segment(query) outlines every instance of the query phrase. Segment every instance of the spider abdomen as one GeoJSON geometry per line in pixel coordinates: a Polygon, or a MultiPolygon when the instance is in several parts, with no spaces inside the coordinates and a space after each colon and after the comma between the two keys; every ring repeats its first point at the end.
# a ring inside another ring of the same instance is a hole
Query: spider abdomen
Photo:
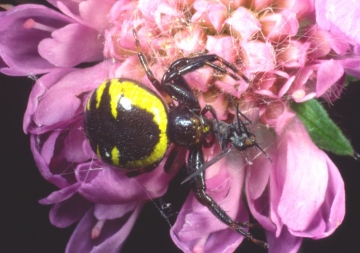
{"type": "Polygon", "coordinates": [[[92,148],[99,158],[104,161],[115,166],[129,169],[145,167],[158,163],[165,155],[168,145],[168,139],[166,131],[168,122],[167,115],[167,109],[158,95],[140,83],[133,80],[120,78],[103,82],[93,93],[89,99],[85,109],[84,126],[86,135],[92,148]]]}

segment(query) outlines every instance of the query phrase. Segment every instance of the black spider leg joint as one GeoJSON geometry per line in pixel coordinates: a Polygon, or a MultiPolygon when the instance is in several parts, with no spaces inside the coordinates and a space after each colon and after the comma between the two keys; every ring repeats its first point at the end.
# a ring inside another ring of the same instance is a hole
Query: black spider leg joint
{"type": "MultiPolygon", "coordinates": [[[[247,239],[265,248],[268,248],[268,244],[265,242],[257,239],[253,237],[251,233],[247,232],[245,229],[254,226],[247,222],[243,222],[235,221],[231,218],[228,215],[206,192],[206,186],[205,181],[204,172],[200,172],[197,176],[193,178],[190,182],[192,189],[198,201],[205,206],[220,220],[231,228],[236,231],[242,235],[247,239]]],[[[196,173],[197,170],[201,169],[204,163],[204,157],[203,152],[201,148],[190,150],[188,161],[188,167],[187,167],[189,175],[196,173]]]]}
{"type": "Polygon", "coordinates": [[[197,98],[191,89],[186,81],[183,76],[187,74],[203,67],[208,66],[216,70],[229,75],[236,80],[240,79],[234,74],[238,72],[236,68],[232,65],[220,57],[213,54],[207,55],[202,55],[194,57],[184,58],[179,59],[173,62],[168,69],[164,75],[161,82],[161,87],[176,100],[181,104],[187,105],[195,114],[200,114],[200,106],[197,98]],[[217,61],[223,64],[230,69],[235,73],[230,72],[225,68],[212,63],[217,61]]]}

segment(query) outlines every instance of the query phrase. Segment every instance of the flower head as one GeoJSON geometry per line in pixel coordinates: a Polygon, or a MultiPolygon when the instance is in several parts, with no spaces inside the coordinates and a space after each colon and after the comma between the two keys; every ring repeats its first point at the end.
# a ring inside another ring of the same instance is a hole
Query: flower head
{"type": "MultiPolygon", "coordinates": [[[[253,120],[257,118],[262,126],[256,131],[257,141],[272,161],[260,152],[250,151],[250,163],[240,151],[233,152],[206,170],[207,193],[235,220],[247,222],[251,213],[265,230],[270,252],[296,252],[304,237],[318,239],[330,235],[341,223],[345,213],[343,181],[336,167],[325,153],[314,144],[303,124],[289,105],[290,101],[300,104],[317,97],[332,101],[338,98],[345,81],[345,73],[358,75],[358,38],[338,22],[339,16],[326,16],[335,5],[332,1],[307,1],[299,5],[297,1],[163,1],[98,0],[84,1],[49,0],[59,11],[36,5],[20,5],[0,14],[0,72],[10,75],[30,75],[43,74],[36,82],[30,96],[24,119],[24,131],[31,135],[31,146],[37,166],[45,179],[57,186],[59,190],[40,201],[44,204],[51,204],[50,219],[55,226],[65,227],[79,221],[67,247],[67,252],[93,252],[98,251],[115,252],[120,250],[145,201],[163,195],[179,166],[166,173],[164,169],[168,154],[152,172],[129,178],[119,169],[101,161],[90,147],[84,132],[83,114],[87,99],[102,82],[114,78],[131,78],[155,90],[138,57],[138,51],[133,33],[135,29],[141,48],[156,79],[160,80],[171,63],[180,58],[204,54],[216,54],[237,67],[239,78],[233,78],[210,67],[200,68],[184,77],[196,95],[202,109],[207,104],[214,106],[218,120],[226,121],[234,116],[234,105],[229,98],[230,94],[240,104],[239,108],[253,120]],[[243,192],[245,192],[249,211],[244,203],[243,192]],[[343,34],[351,38],[350,42],[342,38],[343,34]]],[[[244,238],[219,220],[190,193],[170,232],[174,243],[185,252],[230,252],[236,249],[244,238]]],[[[219,145],[215,144],[203,149],[206,161],[221,153],[219,145]]]]}

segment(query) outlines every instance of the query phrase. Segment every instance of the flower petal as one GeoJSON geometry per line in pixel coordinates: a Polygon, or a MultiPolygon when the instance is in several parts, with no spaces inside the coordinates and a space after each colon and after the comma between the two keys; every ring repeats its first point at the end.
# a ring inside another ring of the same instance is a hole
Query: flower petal
{"type": "Polygon", "coordinates": [[[64,228],[69,226],[80,220],[86,212],[91,206],[92,204],[77,194],[68,199],[60,202],[59,202],[52,206],[51,211],[50,209],[49,217],[51,224],[60,228],[64,228]]]}
{"type": "Polygon", "coordinates": [[[79,165],[76,171],[77,180],[82,182],[79,193],[87,199],[93,202],[103,204],[122,204],[131,201],[144,200],[161,196],[166,192],[169,180],[173,177],[176,171],[169,174],[164,172],[163,167],[166,161],[166,157],[156,169],[151,172],[143,174],[133,178],[126,177],[122,170],[113,167],[111,168],[103,163],[99,162],[84,163],[79,165]]]}
{"type": "Polygon", "coordinates": [[[323,28],[330,31],[335,34],[342,35],[348,38],[349,42],[354,45],[356,44],[360,44],[360,29],[358,25],[359,21],[360,13],[360,8],[359,4],[355,1],[337,0],[315,0],[316,19],[317,23],[323,28]]]}
{"type": "Polygon", "coordinates": [[[54,30],[62,27],[72,22],[72,20],[58,12],[41,5],[20,5],[10,9],[1,16],[0,17],[0,55],[3,62],[7,65],[1,68],[0,71],[5,74],[18,76],[27,75],[33,75],[48,72],[56,68],[55,66],[44,59],[38,54],[38,45],[41,40],[50,36],[50,30],[43,28],[35,28],[38,26],[29,27],[28,29],[24,28],[24,23],[28,20],[32,20],[39,24],[44,25],[54,30]]]}
{"type": "Polygon", "coordinates": [[[302,242],[302,238],[294,236],[284,227],[279,236],[277,237],[272,233],[266,233],[267,240],[269,244],[269,253],[294,253],[298,252],[302,242]]]}
{"type": "MultiPolygon", "coordinates": [[[[173,240],[176,245],[185,252],[233,252],[242,241],[245,238],[227,226],[218,219],[210,212],[208,208],[200,204],[192,193],[188,197],[181,210],[174,225],[171,229],[170,233],[173,240]]],[[[232,217],[236,220],[241,221],[248,221],[248,213],[241,198],[241,189],[243,184],[244,174],[243,162],[238,152],[234,152],[207,169],[206,174],[212,177],[207,179],[207,191],[210,196],[232,217]]]]}
{"type": "Polygon", "coordinates": [[[61,123],[71,119],[83,110],[82,103],[80,96],[84,93],[92,90],[101,84],[104,79],[108,79],[108,69],[109,63],[103,62],[87,69],[75,69],[71,71],[67,70],[67,71],[62,70],[46,75],[38,80],[30,96],[31,99],[29,103],[31,104],[25,114],[26,120],[23,121],[30,125],[28,117],[31,117],[31,120],[36,127],[32,126],[32,129],[27,129],[27,131],[33,131],[39,135],[39,127],[49,126],[61,123]],[[55,113],[48,113],[50,112],[57,112],[55,113]]]}
{"type": "Polygon", "coordinates": [[[299,120],[294,120],[287,130],[278,148],[278,156],[276,169],[278,174],[283,173],[283,181],[279,178],[278,182],[281,192],[277,210],[281,218],[283,223],[287,225],[291,231],[303,231],[313,222],[313,218],[316,214],[324,200],[327,187],[328,178],[326,156],[323,151],[319,150],[312,142],[305,128],[299,120]]]}
{"type": "Polygon", "coordinates": [[[47,0],[55,6],[65,14],[77,21],[79,23],[95,29],[100,31],[108,27],[108,20],[107,15],[110,11],[111,8],[116,1],[117,0],[91,0],[83,1],[61,0],[47,0]]]}
{"type": "Polygon", "coordinates": [[[46,38],[39,43],[39,54],[45,59],[54,65],[60,67],[72,67],[81,63],[88,62],[100,61],[103,59],[102,48],[102,44],[98,40],[99,33],[95,30],[79,24],[70,24],[51,33],[52,38],[46,38]]]}
{"type": "Polygon", "coordinates": [[[89,209],[77,226],[69,241],[65,252],[69,253],[76,252],[103,253],[101,252],[113,253],[121,252],[120,251],[134,224],[139,214],[143,204],[138,204],[134,210],[127,213],[123,213],[119,215],[121,218],[105,221],[97,238],[91,238],[92,231],[98,222],[93,213],[93,209],[89,209]]]}
{"type": "Polygon", "coordinates": [[[333,85],[337,83],[344,74],[344,70],[341,64],[338,62],[334,60],[330,59],[321,63],[317,71],[316,93],[317,97],[321,96],[330,89],[333,85]]]}

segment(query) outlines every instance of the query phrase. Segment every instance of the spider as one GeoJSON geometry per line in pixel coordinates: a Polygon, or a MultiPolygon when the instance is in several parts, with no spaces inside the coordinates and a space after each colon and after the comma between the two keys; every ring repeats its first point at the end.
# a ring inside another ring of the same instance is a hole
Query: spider
{"type": "MultiPolygon", "coordinates": [[[[201,109],[198,99],[183,76],[206,66],[210,67],[219,72],[230,76],[236,80],[240,80],[239,76],[248,81],[245,76],[241,75],[235,67],[224,59],[214,54],[208,54],[177,59],[170,65],[160,81],[155,78],[141,49],[140,43],[134,29],[133,33],[136,45],[138,58],[150,82],[161,94],[162,98],[143,84],[131,79],[121,78],[104,81],[93,93],[88,100],[84,115],[84,127],[87,138],[92,148],[99,158],[105,162],[123,169],[130,176],[135,176],[141,173],[150,171],[158,165],[166,153],[170,143],[175,143],[175,147],[182,147],[189,151],[187,167],[188,178],[184,181],[189,181],[191,188],[199,202],[206,207],[220,220],[234,230],[253,242],[267,248],[268,244],[253,237],[246,229],[252,225],[248,223],[235,221],[206,193],[205,169],[223,157],[233,149],[241,151],[253,146],[257,147],[266,155],[256,141],[255,136],[245,126],[252,123],[238,109],[236,104],[236,120],[231,124],[218,120],[214,109],[208,105],[201,109]],[[211,146],[216,138],[219,142],[223,151],[206,165],[204,161],[204,156],[202,148],[211,146]],[[205,116],[208,111],[213,118],[205,116]],[[247,120],[242,122],[239,115],[247,120]],[[218,61],[221,65],[213,63],[218,61]],[[177,101],[176,106],[173,100],[177,101]]],[[[165,170],[170,167],[175,158],[170,154],[165,166],[165,170]]]]}

